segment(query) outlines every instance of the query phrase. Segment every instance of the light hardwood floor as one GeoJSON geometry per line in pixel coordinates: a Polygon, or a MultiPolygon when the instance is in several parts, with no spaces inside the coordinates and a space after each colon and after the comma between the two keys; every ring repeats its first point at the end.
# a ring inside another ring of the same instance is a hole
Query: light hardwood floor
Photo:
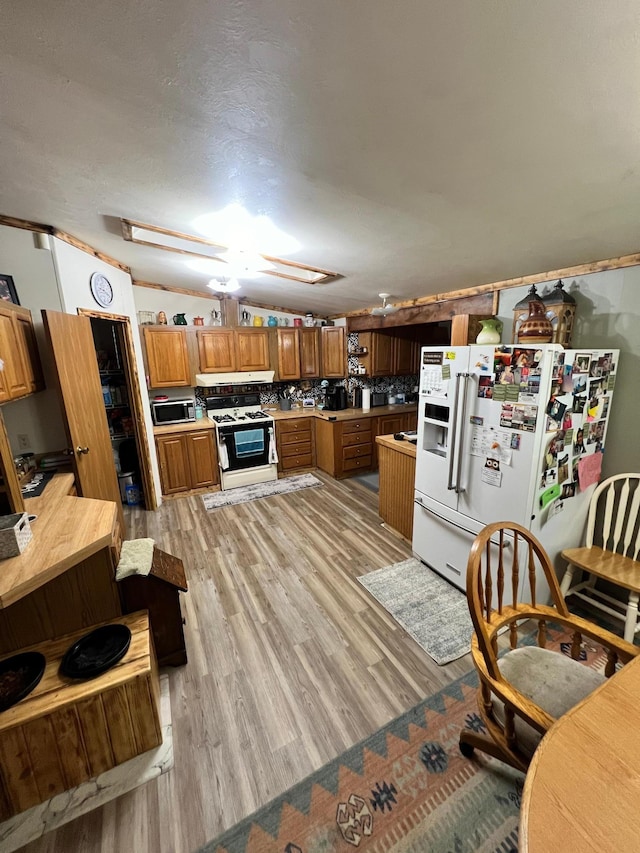
{"type": "Polygon", "coordinates": [[[471,668],[470,656],[439,668],[355,580],[357,576],[409,557],[411,548],[380,525],[376,493],[348,480],[338,482],[319,473],[323,486],[205,513],[200,496],[167,501],[155,514],[136,509],[130,515],[130,538],[151,535],[160,547],[183,558],[191,590],[183,598],[189,664],[169,670],[176,766],[170,773],[26,846],[27,853],[189,853],[428,695],[471,668]]]}

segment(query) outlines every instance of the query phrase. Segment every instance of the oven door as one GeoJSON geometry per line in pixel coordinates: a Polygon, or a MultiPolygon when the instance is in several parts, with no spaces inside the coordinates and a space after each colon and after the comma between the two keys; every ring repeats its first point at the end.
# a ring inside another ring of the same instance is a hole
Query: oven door
{"type": "Polygon", "coordinates": [[[228,471],[235,471],[262,466],[268,464],[269,454],[269,446],[271,423],[266,423],[257,424],[253,422],[248,424],[223,426],[218,427],[218,442],[224,442],[226,446],[229,464],[228,471]]]}

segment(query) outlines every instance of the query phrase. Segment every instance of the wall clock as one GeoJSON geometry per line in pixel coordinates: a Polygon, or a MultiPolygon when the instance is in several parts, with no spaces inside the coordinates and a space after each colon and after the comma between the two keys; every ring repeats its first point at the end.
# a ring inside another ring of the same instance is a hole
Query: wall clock
{"type": "Polygon", "coordinates": [[[112,304],[114,295],[112,285],[105,275],[95,271],[90,278],[90,286],[91,292],[96,302],[103,307],[107,307],[112,304]]]}

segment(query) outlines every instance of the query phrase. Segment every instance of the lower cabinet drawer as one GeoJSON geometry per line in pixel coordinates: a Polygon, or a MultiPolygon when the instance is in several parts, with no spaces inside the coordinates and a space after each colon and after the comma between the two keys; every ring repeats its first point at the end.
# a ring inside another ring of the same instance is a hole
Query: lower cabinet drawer
{"type": "Polygon", "coordinates": [[[344,435],[365,431],[371,433],[371,419],[367,418],[368,419],[343,421],[342,426],[342,431],[344,435]]]}
{"type": "Polygon", "coordinates": [[[291,432],[285,432],[279,431],[278,436],[280,442],[282,446],[305,441],[311,442],[311,430],[309,425],[305,423],[304,428],[291,432]]]}
{"type": "Polygon", "coordinates": [[[343,470],[348,471],[360,469],[368,469],[372,467],[372,459],[371,455],[366,456],[346,459],[343,460],[343,470]]]}
{"type": "Polygon", "coordinates": [[[281,460],[281,465],[283,470],[289,470],[297,468],[312,467],[313,463],[312,453],[289,456],[284,456],[281,460]]]}
{"type": "Polygon", "coordinates": [[[366,444],[371,443],[371,430],[360,432],[355,432],[342,435],[342,448],[359,444],[366,444]]]}
{"type": "Polygon", "coordinates": [[[285,458],[291,456],[311,455],[312,451],[311,440],[296,442],[295,444],[283,445],[281,447],[281,455],[285,458]]]}
{"type": "Polygon", "coordinates": [[[365,443],[367,444],[354,445],[343,448],[343,459],[350,459],[359,457],[372,456],[372,443],[365,443]]]}

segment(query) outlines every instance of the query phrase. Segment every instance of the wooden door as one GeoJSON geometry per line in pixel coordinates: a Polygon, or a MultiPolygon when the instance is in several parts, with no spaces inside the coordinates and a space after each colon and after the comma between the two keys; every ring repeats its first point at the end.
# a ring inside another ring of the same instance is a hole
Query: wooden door
{"type": "Polygon", "coordinates": [[[185,435],[190,472],[191,488],[198,488],[213,485],[219,483],[219,475],[216,456],[213,430],[204,430],[196,432],[190,432],[185,435]]]}
{"type": "Polygon", "coordinates": [[[327,378],[343,378],[346,374],[345,332],[345,328],[341,326],[336,326],[332,327],[326,326],[321,328],[321,338],[322,342],[321,353],[322,368],[321,373],[322,377],[327,378]]]}
{"type": "Polygon", "coordinates": [[[28,394],[30,390],[24,361],[23,348],[20,344],[18,336],[18,330],[14,320],[13,311],[0,309],[0,358],[3,362],[3,368],[0,372],[2,379],[2,387],[0,391],[0,400],[8,400],[28,394]]]}
{"type": "Polygon", "coordinates": [[[371,376],[388,376],[393,375],[393,346],[394,340],[392,336],[374,332],[372,336],[371,371],[371,376]]]}
{"type": "Polygon", "coordinates": [[[304,328],[298,329],[300,341],[300,378],[318,378],[320,375],[320,331],[316,328],[304,328]]]}
{"type": "Polygon", "coordinates": [[[189,490],[191,486],[191,481],[186,440],[185,434],[171,434],[156,437],[162,489],[162,493],[166,495],[189,490]]]}
{"type": "Polygon", "coordinates": [[[269,333],[267,329],[237,329],[235,333],[237,346],[238,366],[238,371],[257,371],[270,369],[269,348],[269,333]]]}
{"type": "Polygon", "coordinates": [[[300,345],[298,329],[294,328],[277,328],[277,335],[278,367],[278,379],[283,380],[293,380],[300,379],[301,375],[300,364],[300,345]]]}
{"type": "Polygon", "coordinates": [[[410,340],[395,337],[393,339],[393,375],[397,376],[414,374],[418,372],[418,367],[417,346],[415,342],[410,340]]]}
{"type": "Polygon", "coordinates": [[[143,330],[149,378],[149,384],[151,388],[160,388],[192,385],[189,364],[186,333],[183,329],[169,328],[154,328],[143,326],[143,330]]]}
{"type": "Polygon", "coordinates": [[[232,372],[237,370],[236,342],[235,334],[232,329],[216,329],[197,332],[200,372],[204,373],[225,372],[232,372]]]}
{"type": "Polygon", "coordinates": [[[69,444],[72,449],[77,491],[80,496],[116,502],[122,530],[126,530],[108,426],[90,321],[88,317],[43,310],[42,316],[54,359],[63,414],[69,444]]]}

